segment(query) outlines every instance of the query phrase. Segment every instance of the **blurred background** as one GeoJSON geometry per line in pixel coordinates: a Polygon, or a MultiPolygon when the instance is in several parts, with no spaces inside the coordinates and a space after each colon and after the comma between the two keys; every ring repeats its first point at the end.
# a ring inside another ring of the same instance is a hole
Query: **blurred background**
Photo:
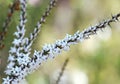
{"type": "MultiPolygon", "coordinates": [[[[59,84],[120,84],[120,37],[119,39],[120,31],[120,23],[116,22],[111,24],[112,29],[108,27],[102,31],[99,31],[97,35],[91,36],[91,38],[76,45],[72,45],[69,51],[65,52],[63,51],[60,55],[53,59],[51,59],[41,65],[39,69],[34,72],[26,77],[28,84],[55,84],[56,81],[66,58],[69,58],[69,60],[59,84]]],[[[120,0],[59,0],[58,6],[54,8],[51,13],[44,25],[42,27],[41,31],[39,35],[33,44],[32,49],[32,53],[34,50],[41,50],[43,45],[46,43],[53,43],[58,39],[63,39],[67,33],[69,34],[73,34],[78,30],[82,31],[84,29],[96,24],[105,19],[110,18],[112,17],[110,16],[120,12],[120,0]]],[[[27,15],[28,21],[26,25],[27,32],[26,36],[28,36],[30,32],[32,32],[37,22],[44,12],[50,0],[28,0],[27,15]]],[[[13,34],[16,30],[16,27],[19,22],[19,11],[16,11],[13,16],[9,26],[7,34],[4,41],[5,46],[4,49],[0,50],[0,58],[2,63],[0,65],[0,82],[2,81],[2,77],[4,77],[4,73],[5,67],[7,63],[8,52],[9,50],[14,37],[13,34]]],[[[0,0],[0,31],[2,30],[2,26],[5,19],[7,15],[9,5],[14,1],[12,0],[0,0]]]]}

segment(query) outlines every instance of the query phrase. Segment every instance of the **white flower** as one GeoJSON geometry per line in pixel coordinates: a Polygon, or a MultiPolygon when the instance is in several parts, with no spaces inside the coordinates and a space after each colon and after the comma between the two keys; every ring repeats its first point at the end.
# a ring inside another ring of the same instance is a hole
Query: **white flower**
{"type": "Polygon", "coordinates": [[[51,59],[55,58],[54,57],[54,54],[52,50],[53,49],[50,49],[48,57],[51,59]]]}
{"type": "Polygon", "coordinates": [[[35,61],[33,60],[29,63],[30,69],[29,68],[30,72],[34,70],[35,61]]]}
{"type": "Polygon", "coordinates": [[[55,48],[53,51],[53,53],[57,55],[61,53],[61,50],[59,48],[55,48]]]}
{"type": "Polygon", "coordinates": [[[21,35],[17,32],[15,32],[14,34],[18,39],[20,36],[21,35]]]}
{"type": "Polygon", "coordinates": [[[34,42],[32,41],[33,42],[29,42],[31,43],[26,45],[28,46],[24,46],[23,48],[25,52],[30,52],[32,43],[34,42]]]}
{"type": "Polygon", "coordinates": [[[8,69],[4,71],[7,75],[11,75],[12,70],[10,69],[8,69]]]}
{"type": "Polygon", "coordinates": [[[26,66],[26,68],[20,71],[19,77],[20,79],[24,79],[24,78],[29,72],[27,70],[28,68],[26,66]]]}
{"type": "Polygon", "coordinates": [[[51,45],[50,44],[46,44],[43,46],[43,50],[48,51],[51,49],[51,45]]]}
{"type": "Polygon", "coordinates": [[[12,42],[15,46],[19,46],[21,42],[21,39],[14,39],[14,41],[12,42]]]}
{"type": "Polygon", "coordinates": [[[32,40],[34,36],[33,35],[31,32],[30,37],[31,41],[32,40]]]}
{"type": "Polygon", "coordinates": [[[12,67],[16,64],[14,62],[10,62],[7,66],[8,70],[10,68],[14,68],[12,67]]]}
{"type": "MultiPolygon", "coordinates": [[[[38,21],[37,25],[39,29],[41,26],[41,25],[38,21]]],[[[39,30],[38,31],[39,33],[39,30]]]]}
{"type": "Polygon", "coordinates": [[[26,65],[29,64],[27,63],[31,61],[30,60],[29,53],[26,54],[20,53],[17,59],[17,60],[19,64],[20,65],[24,65],[22,64],[26,65]]]}
{"type": "Polygon", "coordinates": [[[48,55],[44,55],[40,58],[44,61],[47,61],[48,55]]]}
{"type": "Polygon", "coordinates": [[[17,67],[13,68],[13,74],[17,76],[19,75],[21,71],[21,67],[15,66],[17,67]]]}
{"type": "Polygon", "coordinates": [[[7,78],[3,78],[4,82],[1,84],[11,84],[10,81],[13,80],[8,77],[10,76],[5,77],[7,78]]]}
{"type": "Polygon", "coordinates": [[[15,59],[13,55],[9,54],[8,61],[14,61],[15,59]]]}
{"type": "MultiPolygon", "coordinates": [[[[21,29],[18,25],[17,28],[18,33],[24,34],[26,30],[25,29],[25,25],[21,25],[22,27],[21,29]]],[[[21,20],[21,22],[22,22],[22,21],[21,20]]]]}
{"type": "Polygon", "coordinates": [[[77,41],[81,42],[84,41],[85,38],[84,37],[83,33],[80,33],[78,39],[77,37],[77,41]]]}
{"type": "Polygon", "coordinates": [[[71,48],[69,46],[64,46],[63,50],[67,51],[71,48]]]}
{"type": "Polygon", "coordinates": [[[15,47],[10,47],[12,48],[8,51],[11,53],[16,53],[17,52],[17,48],[15,47]]]}
{"type": "Polygon", "coordinates": [[[28,44],[28,38],[24,38],[22,41],[22,45],[27,44],[28,44]]]}
{"type": "Polygon", "coordinates": [[[17,32],[14,33],[14,34],[17,38],[21,38],[19,37],[23,38],[25,34],[25,30],[26,31],[24,27],[25,27],[23,24],[21,29],[18,25],[17,28],[17,32]]]}
{"type": "Polygon", "coordinates": [[[68,34],[66,34],[66,38],[69,40],[70,40],[72,36],[68,34]]]}

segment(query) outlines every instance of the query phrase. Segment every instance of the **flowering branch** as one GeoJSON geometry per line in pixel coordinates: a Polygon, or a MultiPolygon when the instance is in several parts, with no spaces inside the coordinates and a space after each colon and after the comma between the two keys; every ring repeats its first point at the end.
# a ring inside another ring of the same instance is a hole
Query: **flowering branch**
{"type": "Polygon", "coordinates": [[[15,37],[13,43],[12,41],[13,46],[11,48],[9,52],[8,62],[9,62],[5,71],[5,74],[8,76],[5,78],[3,78],[3,84],[16,84],[20,82],[20,81],[25,79],[25,77],[36,69],[45,61],[47,61],[47,59],[53,58],[59,54],[64,50],[69,50],[70,46],[70,45],[79,43],[86,39],[89,39],[91,34],[92,35],[97,34],[97,31],[101,30],[107,26],[110,26],[110,23],[118,21],[120,16],[120,13],[119,13],[116,15],[112,16],[112,18],[107,20],[103,21],[100,23],[94,26],[90,27],[86,29],[81,32],[77,31],[74,35],[69,35],[67,34],[64,39],[60,40],[57,40],[56,42],[52,44],[48,44],[44,45],[41,51],[34,51],[33,57],[30,57],[31,52],[30,52],[32,44],[39,32],[42,24],[45,22],[46,18],[49,14],[51,10],[55,5],[57,1],[58,0],[54,0],[50,1],[50,3],[46,11],[43,15],[41,19],[38,22],[33,32],[34,33],[31,33],[29,38],[26,38],[25,35],[25,24],[27,20],[26,19],[26,12],[27,0],[19,0],[21,5],[20,22],[18,26],[17,27],[17,31],[13,34],[17,37],[15,37]]]}
{"type": "Polygon", "coordinates": [[[25,49],[21,46],[23,46],[25,42],[23,41],[25,41],[24,37],[26,29],[25,31],[25,24],[27,20],[26,19],[26,0],[20,0],[21,8],[20,18],[20,22],[18,26],[17,27],[17,32],[14,33],[14,34],[16,37],[12,43],[13,45],[9,51],[9,55],[8,60],[9,64],[7,65],[5,73],[6,73],[7,77],[5,78],[3,78],[3,84],[16,84],[19,82],[17,81],[22,79],[20,75],[21,75],[23,74],[18,74],[21,70],[21,69],[23,66],[23,62],[25,62],[24,58],[28,59],[30,58],[26,55],[29,53],[26,54],[22,53],[24,50],[25,49]],[[19,75],[19,79],[18,77],[19,75]]]}
{"type": "Polygon", "coordinates": [[[70,45],[75,44],[76,44],[83,41],[83,40],[88,39],[90,38],[90,34],[91,35],[97,34],[97,31],[101,30],[107,26],[110,26],[110,23],[118,21],[119,16],[120,18],[120,13],[114,16],[111,17],[113,18],[104,21],[100,23],[95,26],[90,27],[86,29],[81,32],[77,31],[74,35],[69,35],[67,34],[64,39],[61,40],[57,40],[54,44],[48,44],[44,45],[41,51],[34,51],[34,54],[32,58],[31,57],[31,61],[32,62],[28,63],[28,68],[30,68],[30,70],[34,70],[41,65],[42,62],[45,61],[50,58],[53,58],[62,52],[62,50],[69,50],[70,46],[70,45]]]}
{"type": "Polygon", "coordinates": [[[5,72],[7,76],[6,78],[3,78],[3,84],[7,84],[5,83],[9,84],[10,83],[15,84],[21,81],[28,73],[26,73],[28,69],[25,67],[27,67],[29,62],[30,62],[31,58],[29,57],[31,52],[30,53],[31,47],[31,46],[40,29],[41,26],[40,25],[45,22],[46,18],[49,14],[51,10],[55,5],[57,0],[54,0],[50,1],[50,3],[47,9],[40,20],[41,21],[38,21],[36,28],[35,28],[33,33],[31,33],[29,38],[26,38],[24,37],[26,29],[25,31],[25,24],[27,20],[26,19],[26,1],[28,0],[20,0],[21,7],[20,22],[18,26],[17,27],[17,32],[14,33],[14,34],[16,37],[12,43],[13,43],[13,48],[12,46],[9,52],[9,55],[8,60],[9,64],[8,64],[5,72]]]}
{"type": "Polygon", "coordinates": [[[37,21],[36,27],[35,27],[33,32],[31,33],[30,34],[29,38],[27,38],[28,40],[27,39],[25,46],[24,44],[24,48],[28,51],[29,50],[32,50],[30,49],[33,43],[33,42],[37,36],[40,31],[42,25],[46,20],[46,19],[50,13],[53,7],[55,7],[56,4],[58,0],[51,0],[46,10],[38,22],[37,21]]]}

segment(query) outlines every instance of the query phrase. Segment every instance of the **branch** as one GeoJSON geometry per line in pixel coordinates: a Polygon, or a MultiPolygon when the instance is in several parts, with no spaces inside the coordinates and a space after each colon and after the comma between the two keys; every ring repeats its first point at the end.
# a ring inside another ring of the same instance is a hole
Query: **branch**
{"type": "Polygon", "coordinates": [[[26,0],[20,0],[21,7],[20,20],[18,27],[17,25],[17,30],[14,34],[16,37],[12,43],[13,45],[9,51],[9,55],[8,60],[9,64],[7,65],[5,73],[6,73],[7,77],[5,78],[3,78],[3,84],[17,84],[19,79],[20,81],[21,79],[20,74],[16,74],[19,73],[20,73],[21,69],[23,65],[22,64],[26,61],[22,61],[26,59],[24,58],[28,59],[27,58],[29,59],[30,58],[26,55],[29,53],[22,53],[24,50],[23,46],[25,42],[26,39],[24,39],[25,31],[26,31],[25,28],[25,24],[27,20],[26,19],[26,5],[27,7],[26,2],[26,0]],[[16,77],[19,75],[19,78],[16,79],[16,77]]]}
{"type": "Polygon", "coordinates": [[[54,8],[58,0],[50,0],[50,2],[46,10],[38,22],[37,21],[36,27],[35,27],[33,32],[31,33],[30,34],[30,35],[25,45],[24,44],[24,48],[27,50],[25,51],[32,50],[30,49],[33,43],[37,36],[40,31],[42,24],[45,23],[46,19],[49,15],[51,11],[53,8],[53,6],[54,8]]]}
{"type": "Polygon", "coordinates": [[[59,74],[58,78],[56,82],[56,84],[59,84],[60,81],[62,76],[63,76],[65,69],[66,68],[69,61],[69,58],[67,58],[64,63],[62,67],[61,72],[59,74]]]}
{"type": "Polygon", "coordinates": [[[2,28],[2,32],[0,34],[0,49],[3,49],[4,48],[4,44],[2,43],[4,39],[8,29],[8,26],[11,21],[11,19],[15,10],[19,10],[19,0],[14,0],[13,4],[11,5],[8,11],[7,17],[4,23],[2,28]]]}
{"type": "Polygon", "coordinates": [[[113,18],[103,21],[100,23],[94,26],[90,27],[86,29],[81,32],[77,31],[74,35],[69,35],[67,34],[64,39],[60,40],[58,40],[53,44],[48,44],[44,45],[41,51],[34,51],[34,54],[32,58],[31,57],[31,61],[32,62],[28,63],[28,67],[26,67],[30,69],[30,72],[27,73],[30,73],[39,67],[42,63],[42,62],[47,61],[47,59],[55,58],[55,56],[56,56],[62,52],[63,50],[67,51],[65,50],[69,50],[70,46],[70,45],[75,44],[76,44],[85,40],[85,39],[89,39],[90,38],[90,34],[91,35],[97,34],[97,31],[99,31],[106,27],[107,26],[111,25],[110,24],[110,23],[118,21],[119,16],[120,18],[120,13],[119,13],[116,15],[111,17],[113,18]]]}
{"type": "MultiPolygon", "coordinates": [[[[9,84],[9,82],[13,82],[11,83],[14,84],[25,78],[25,76],[26,76],[30,73],[37,69],[41,64],[43,62],[47,60],[48,59],[53,58],[62,52],[62,50],[69,50],[70,45],[75,44],[79,43],[77,42],[82,42],[83,40],[88,39],[90,35],[93,35],[97,33],[97,31],[101,30],[107,26],[111,25],[110,24],[110,23],[118,21],[119,16],[120,18],[120,13],[119,13],[116,15],[111,17],[113,18],[106,20],[102,22],[97,25],[90,27],[86,29],[81,32],[77,31],[74,35],[69,35],[67,34],[65,38],[62,40],[58,40],[53,44],[45,44],[47,45],[43,46],[42,51],[34,51],[33,57],[31,58],[30,59],[29,54],[21,53],[16,54],[16,57],[9,55],[9,57],[8,61],[10,61],[10,62],[7,66],[7,70],[5,71],[8,76],[7,77],[2,80],[4,80],[3,84],[9,84]]],[[[18,36],[19,38],[19,35],[18,36]]],[[[17,44],[16,45],[17,47],[17,44]]],[[[19,48],[18,49],[19,51],[19,48]]]]}
{"type": "Polygon", "coordinates": [[[97,25],[90,27],[86,29],[81,32],[77,31],[74,35],[69,35],[67,34],[64,39],[60,40],[57,40],[55,43],[51,44],[47,44],[44,46],[43,47],[41,51],[37,51],[35,50],[32,59],[30,56],[31,52],[30,51],[31,48],[30,48],[33,42],[40,30],[41,26],[41,24],[45,22],[47,16],[48,16],[51,9],[54,5],[56,2],[56,0],[51,1],[50,5],[49,5],[48,9],[42,17],[40,21],[38,21],[38,23],[33,33],[31,33],[29,38],[24,38],[25,32],[25,24],[27,20],[26,19],[26,1],[28,0],[20,0],[21,7],[20,22],[18,26],[17,27],[17,32],[14,33],[16,37],[13,42],[13,45],[10,50],[9,53],[8,61],[9,63],[7,66],[7,70],[6,68],[5,72],[7,76],[6,78],[3,78],[3,84],[15,84],[19,82],[24,79],[30,73],[36,70],[43,62],[47,61],[47,59],[53,58],[59,54],[64,50],[69,50],[71,44],[76,44],[90,38],[90,34],[91,35],[97,34],[97,31],[101,30],[107,26],[110,26],[110,23],[118,21],[119,17],[120,17],[120,13],[114,16],[110,19],[103,21],[97,25]]]}
{"type": "Polygon", "coordinates": [[[18,82],[20,82],[20,80],[24,79],[24,78],[27,74],[24,73],[27,72],[25,68],[29,65],[27,65],[28,63],[29,61],[30,63],[31,57],[30,59],[30,54],[31,46],[40,29],[41,27],[40,25],[44,23],[46,19],[46,18],[49,14],[51,10],[55,5],[57,0],[54,0],[50,1],[50,3],[47,9],[40,20],[41,21],[38,21],[36,28],[35,28],[33,33],[31,33],[29,38],[26,38],[24,37],[26,29],[25,31],[25,24],[27,20],[26,19],[26,1],[28,0],[20,0],[21,7],[20,22],[18,26],[17,27],[17,32],[14,33],[14,34],[16,37],[13,42],[13,46],[11,48],[9,52],[9,55],[8,60],[9,64],[8,64],[5,72],[7,76],[6,78],[3,78],[3,84],[9,83],[16,84],[18,82]]]}

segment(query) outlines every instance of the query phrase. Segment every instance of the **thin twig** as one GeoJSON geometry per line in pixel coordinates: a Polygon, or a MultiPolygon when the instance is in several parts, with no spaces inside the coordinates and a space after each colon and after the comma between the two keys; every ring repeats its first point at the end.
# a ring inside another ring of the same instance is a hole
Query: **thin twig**
{"type": "Polygon", "coordinates": [[[50,13],[54,6],[55,8],[56,5],[58,0],[51,0],[46,10],[43,14],[39,21],[37,23],[35,27],[33,32],[31,33],[30,34],[30,35],[26,44],[24,47],[28,50],[30,50],[30,48],[33,42],[36,38],[37,36],[40,31],[42,24],[45,23],[46,19],[49,15],[50,13]]]}
{"type": "Polygon", "coordinates": [[[0,34],[0,49],[3,49],[4,47],[3,41],[7,32],[9,23],[11,22],[11,19],[15,10],[19,10],[19,0],[14,0],[13,4],[9,6],[9,8],[8,12],[7,17],[2,27],[2,32],[0,34]]]}
{"type": "Polygon", "coordinates": [[[65,69],[66,68],[69,61],[69,58],[67,58],[64,63],[61,69],[61,72],[59,73],[58,80],[57,78],[56,84],[60,84],[59,83],[64,73],[65,69]]]}

